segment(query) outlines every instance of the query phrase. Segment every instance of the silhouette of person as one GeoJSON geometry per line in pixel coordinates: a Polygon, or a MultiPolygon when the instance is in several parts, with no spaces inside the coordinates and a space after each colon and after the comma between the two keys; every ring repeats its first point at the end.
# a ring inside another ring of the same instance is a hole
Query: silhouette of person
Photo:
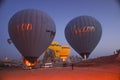
{"type": "Polygon", "coordinates": [[[72,66],[71,64],[72,67],[72,71],[74,68],[74,64],[72,62],[72,66]]]}

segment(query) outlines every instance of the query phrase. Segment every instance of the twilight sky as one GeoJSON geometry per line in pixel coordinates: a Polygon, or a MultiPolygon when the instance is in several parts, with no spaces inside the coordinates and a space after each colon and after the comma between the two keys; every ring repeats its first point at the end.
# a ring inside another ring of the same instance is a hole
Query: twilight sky
{"type": "MultiPolygon", "coordinates": [[[[61,44],[65,44],[69,45],[66,40],[64,34],[64,30],[68,22],[75,17],[83,15],[87,15],[95,17],[101,24],[102,26],[103,32],[102,37],[98,45],[91,54],[89,58],[113,54],[113,51],[117,49],[120,49],[120,35],[119,37],[120,31],[120,7],[116,0],[0,0],[3,2],[1,3],[0,4],[0,58],[7,56],[11,58],[20,58],[21,56],[19,52],[14,46],[13,44],[11,45],[10,46],[7,42],[8,37],[9,39],[8,28],[8,23],[10,18],[18,11],[24,9],[37,9],[45,12],[51,16],[54,21],[56,25],[56,31],[57,29],[56,35],[54,41],[57,41],[61,43],[61,44]]],[[[73,54],[77,55],[77,51],[76,53],[71,47],[71,54],[73,54]]]]}

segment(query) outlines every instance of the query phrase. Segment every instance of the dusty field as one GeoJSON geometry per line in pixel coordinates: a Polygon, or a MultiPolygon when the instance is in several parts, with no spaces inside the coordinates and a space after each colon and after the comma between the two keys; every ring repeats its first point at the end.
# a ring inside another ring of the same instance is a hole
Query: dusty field
{"type": "Polygon", "coordinates": [[[114,65],[110,64],[108,65],[93,67],[74,67],[73,71],[71,67],[64,67],[48,68],[43,68],[28,70],[24,70],[20,68],[11,68],[1,69],[0,72],[0,80],[120,80],[120,65],[118,64],[114,65]]]}
{"type": "Polygon", "coordinates": [[[69,66],[70,67],[61,67],[47,68],[43,68],[28,70],[24,70],[21,68],[0,68],[0,80],[120,80],[120,54],[115,54],[117,55],[113,55],[102,57],[101,57],[83,62],[74,64],[74,69],[72,70],[73,69],[69,66]]]}

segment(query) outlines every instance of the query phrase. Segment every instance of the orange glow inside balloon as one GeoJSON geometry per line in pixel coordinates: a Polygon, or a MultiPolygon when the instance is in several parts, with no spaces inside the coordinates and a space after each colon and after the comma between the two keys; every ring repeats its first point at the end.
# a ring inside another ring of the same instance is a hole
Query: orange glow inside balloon
{"type": "Polygon", "coordinates": [[[61,57],[62,61],[66,61],[67,57],[61,57]]]}
{"type": "Polygon", "coordinates": [[[30,60],[24,59],[24,64],[28,67],[34,67],[37,63],[37,61],[33,62],[28,61],[30,60]]]}

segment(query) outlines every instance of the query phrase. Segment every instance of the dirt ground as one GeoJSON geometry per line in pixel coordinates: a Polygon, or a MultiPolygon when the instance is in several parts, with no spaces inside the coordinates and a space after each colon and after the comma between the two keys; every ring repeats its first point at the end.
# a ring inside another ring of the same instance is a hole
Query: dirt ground
{"type": "Polygon", "coordinates": [[[47,68],[43,68],[28,70],[24,70],[21,68],[4,68],[0,69],[0,80],[120,80],[120,64],[109,64],[100,66],[92,67],[74,67],[72,71],[72,67],[63,67],[47,68]]]}

